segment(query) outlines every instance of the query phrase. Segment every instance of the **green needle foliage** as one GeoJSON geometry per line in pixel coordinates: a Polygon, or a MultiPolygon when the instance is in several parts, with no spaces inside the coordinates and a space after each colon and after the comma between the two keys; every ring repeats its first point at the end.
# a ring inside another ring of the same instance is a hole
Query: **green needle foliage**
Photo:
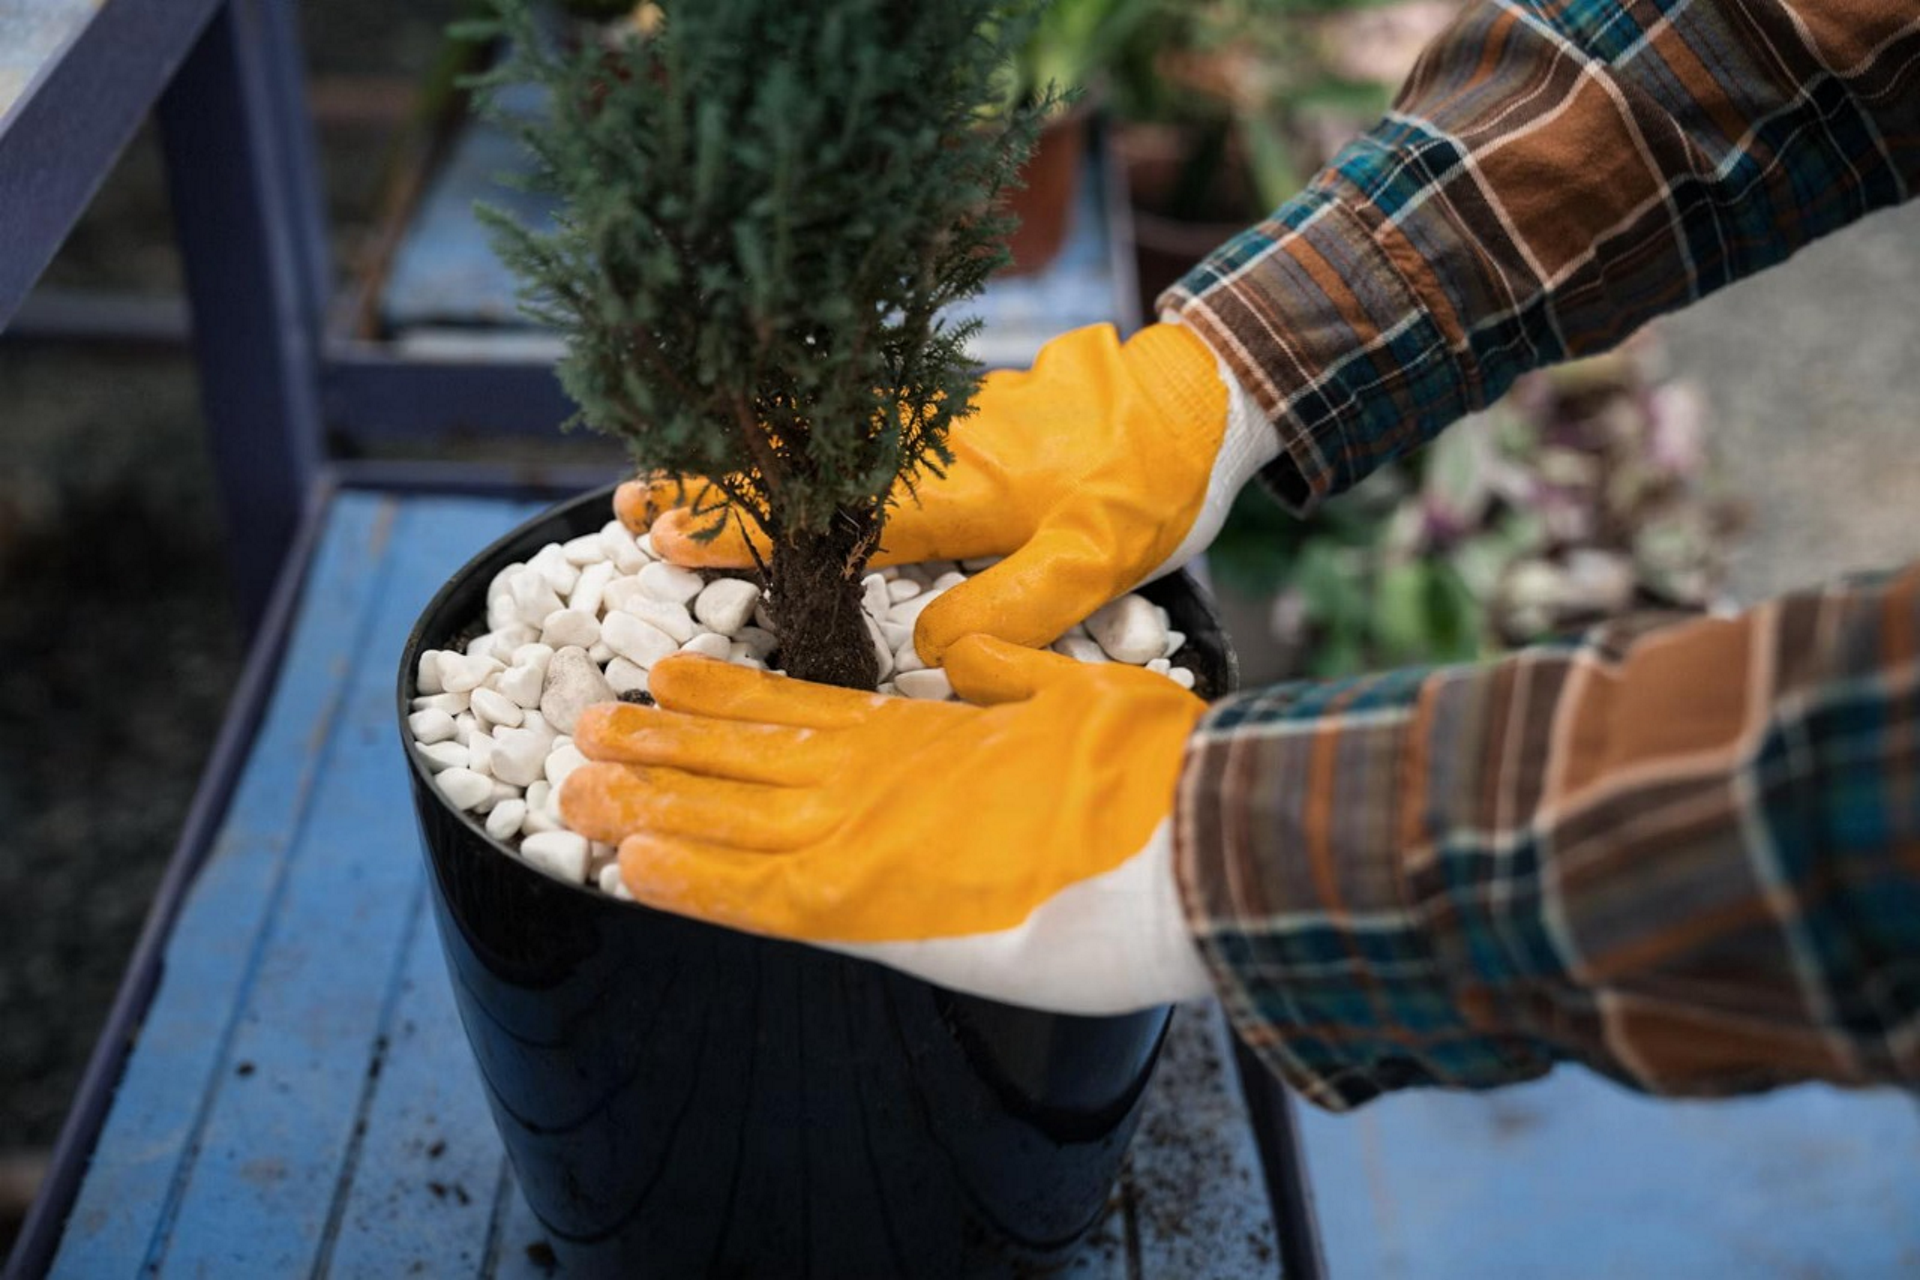
{"type": "Polygon", "coordinates": [[[1011,220],[996,209],[1029,151],[1044,101],[1009,110],[1002,103],[1012,53],[1031,23],[1030,4],[991,0],[669,0],[649,22],[587,36],[558,35],[520,0],[493,0],[493,15],[464,33],[503,40],[506,55],[479,85],[538,84],[550,99],[546,118],[516,126],[536,160],[534,186],[557,199],[557,229],[541,234],[487,210],[502,255],[522,279],[526,310],[567,340],[559,372],[584,424],[624,441],[641,472],[711,478],[726,499],[710,511],[714,533],[729,518],[756,525],[774,548],[765,570],[789,672],[871,689],[878,671],[858,606],[858,583],[880,538],[891,496],[951,461],[945,433],[971,406],[979,375],[964,350],[976,324],[944,320],[941,310],[978,292],[1001,262],[1011,220]]]}

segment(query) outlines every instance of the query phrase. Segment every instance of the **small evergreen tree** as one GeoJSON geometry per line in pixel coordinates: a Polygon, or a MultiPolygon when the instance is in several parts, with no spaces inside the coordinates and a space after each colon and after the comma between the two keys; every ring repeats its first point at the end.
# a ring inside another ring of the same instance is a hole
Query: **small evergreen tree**
{"type": "Polygon", "coordinates": [[[557,197],[558,228],[542,235],[489,211],[502,255],[521,277],[527,311],[567,340],[560,375],[585,424],[623,440],[641,471],[711,478],[721,494],[706,514],[756,524],[773,546],[764,574],[788,672],[803,678],[873,689],[879,670],[860,610],[858,585],[880,540],[895,479],[946,466],[948,425],[969,409],[979,378],[964,349],[975,325],[942,319],[942,308],[976,293],[1003,259],[1008,220],[996,207],[1030,148],[1042,103],[1004,109],[1002,76],[1028,16],[1008,0],[669,0],[659,18],[603,40],[566,40],[540,28],[522,0],[495,0],[494,17],[477,30],[505,39],[508,54],[480,86],[532,81],[551,96],[548,116],[518,130],[535,157],[534,186],[557,197]]]}

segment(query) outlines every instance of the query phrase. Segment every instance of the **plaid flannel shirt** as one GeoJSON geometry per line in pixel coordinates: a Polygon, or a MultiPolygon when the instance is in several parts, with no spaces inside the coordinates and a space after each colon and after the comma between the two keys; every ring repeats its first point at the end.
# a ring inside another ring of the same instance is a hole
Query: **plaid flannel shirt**
{"type": "MultiPolygon", "coordinates": [[[[1722,1093],[1811,1078],[1848,1082],[1920,1079],[1920,565],[1902,575],[1780,599],[1735,619],[1634,619],[1490,664],[1277,686],[1216,704],[1193,737],[1177,800],[1176,863],[1192,924],[1238,1030],[1264,1059],[1310,1099],[1337,1109],[1411,1083],[1480,1088],[1530,1077],[1567,1058],[1654,1092],[1722,1093]]],[[[1782,259],[1818,236],[1905,197],[1920,174],[1920,9],[1910,0],[1479,0],[1424,54],[1384,123],[1340,153],[1305,193],[1201,263],[1160,302],[1212,344],[1271,418],[1284,450],[1265,478],[1285,502],[1304,510],[1496,397],[1527,368],[1611,346],[1644,321],[1782,259]]]]}

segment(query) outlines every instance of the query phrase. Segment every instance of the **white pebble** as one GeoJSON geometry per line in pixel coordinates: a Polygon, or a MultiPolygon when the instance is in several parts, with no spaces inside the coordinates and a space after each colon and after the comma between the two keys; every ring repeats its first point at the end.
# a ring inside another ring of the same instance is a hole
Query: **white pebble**
{"type": "Polygon", "coordinates": [[[529,835],[566,830],[563,823],[545,810],[530,807],[522,822],[522,832],[529,835]]]}
{"type": "Polygon", "coordinates": [[[894,668],[893,649],[879,622],[863,612],[863,619],[875,652],[879,678],[883,680],[890,676],[894,668]]]}
{"type": "Polygon", "coordinates": [[[415,741],[424,746],[446,741],[454,736],[455,724],[453,716],[440,709],[428,709],[415,712],[408,717],[409,729],[415,741]]]}
{"type": "Polygon", "coordinates": [[[1175,630],[1170,630],[1167,634],[1167,640],[1161,656],[1170,659],[1186,643],[1187,637],[1185,633],[1175,630]]]}
{"type": "Polygon", "coordinates": [[[570,831],[551,831],[528,835],[521,843],[519,853],[525,861],[569,883],[581,884],[586,881],[589,849],[586,838],[570,831]]]}
{"type": "Polygon", "coordinates": [[[551,543],[542,547],[528,563],[528,568],[539,573],[557,595],[564,596],[571,592],[576,584],[580,571],[579,567],[568,562],[560,545],[551,543]]]}
{"type": "Polygon", "coordinates": [[[920,583],[907,579],[897,577],[887,582],[886,587],[890,604],[902,602],[921,594],[923,589],[920,583]]]}
{"type": "Polygon", "coordinates": [[[491,629],[497,629],[517,622],[517,610],[510,593],[503,591],[489,597],[486,615],[487,626],[491,629]]]}
{"type": "Polygon", "coordinates": [[[420,752],[430,772],[438,772],[454,768],[464,768],[469,758],[467,747],[457,742],[444,741],[421,747],[420,752]]]}
{"type": "Polygon", "coordinates": [[[493,760],[497,744],[495,738],[483,733],[476,733],[467,742],[469,757],[467,769],[491,780],[495,778],[493,767],[493,760]]]}
{"type": "Polygon", "coordinates": [[[629,613],[617,611],[607,615],[602,625],[602,639],[613,651],[640,666],[649,668],[663,658],[677,651],[679,646],[671,636],[660,628],[629,613]]]}
{"type": "Polygon", "coordinates": [[[922,612],[935,600],[944,594],[944,589],[930,589],[919,595],[894,605],[889,612],[888,620],[911,629],[922,612]]]}
{"type": "Polygon", "coordinates": [[[558,650],[569,646],[587,649],[601,640],[601,625],[593,613],[569,608],[556,611],[543,619],[539,641],[558,650]]]}
{"type": "Polygon", "coordinates": [[[480,718],[497,726],[518,727],[524,718],[524,708],[512,698],[500,692],[482,687],[472,693],[473,710],[480,718]]]}
{"type": "Polygon", "coordinates": [[[487,818],[486,830],[494,839],[504,841],[518,835],[527,812],[527,805],[523,799],[507,799],[497,802],[487,818]]]}
{"type": "Polygon", "coordinates": [[[555,651],[553,647],[537,642],[519,646],[512,654],[510,665],[517,666],[531,665],[537,667],[544,677],[545,670],[555,651]]]}
{"type": "Polygon", "coordinates": [[[897,649],[894,655],[893,668],[896,673],[906,673],[926,669],[927,665],[919,654],[911,639],[909,639],[897,649]]]}
{"type": "Polygon", "coordinates": [[[693,605],[693,614],[702,624],[723,635],[732,636],[748,624],[759,597],[759,588],[752,582],[737,578],[719,578],[703,587],[693,605]]]}
{"type": "Polygon", "coordinates": [[[1191,690],[1195,689],[1196,679],[1195,674],[1191,669],[1184,667],[1173,667],[1167,674],[1173,681],[1184,689],[1191,690]]]}
{"type": "Polygon", "coordinates": [[[534,568],[529,567],[513,577],[510,584],[514,619],[520,622],[537,626],[549,615],[562,607],[560,597],[549,581],[534,568]]]}
{"type": "Polygon", "coordinates": [[[1139,665],[1160,657],[1165,647],[1168,630],[1155,607],[1141,595],[1128,594],[1102,607],[1087,620],[1087,627],[1093,638],[1108,655],[1116,661],[1139,665]]]}
{"type": "Polygon", "coordinates": [[[432,695],[444,692],[444,687],[441,681],[439,665],[440,653],[435,650],[427,650],[422,652],[418,660],[415,686],[417,694],[432,695]]]}
{"type": "Polygon", "coordinates": [[[983,556],[964,559],[959,562],[961,568],[970,574],[977,574],[1001,562],[1005,558],[1001,556],[983,556]]]}
{"type": "Polygon", "coordinates": [[[886,621],[881,624],[882,633],[889,643],[897,649],[902,644],[910,643],[913,637],[914,629],[912,625],[891,621],[886,621]]]}
{"type": "Polygon", "coordinates": [[[440,693],[429,696],[412,699],[411,706],[413,710],[440,710],[451,717],[466,711],[470,704],[470,693],[440,693]]]}
{"type": "Polygon", "coordinates": [[[569,563],[582,568],[607,561],[610,555],[597,534],[587,534],[572,539],[561,545],[562,555],[569,563]]]}
{"type": "Polygon", "coordinates": [[[590,647],[587,651],[589,657],[595,664],[604,667],[615,655],[615,651],[603,640],[590,647]]]}
{"type": "Polygon", "coordinates": [[[1054,651],[1083,663],[1095,664],[1106,663],[1111,660],[1096,642],[1083,636],[1066,635],[1051,646],[1054,651]]]}
{"type": "Polygon", "coordinates": [[[605,669],[605,678],[618,696],[647,689],[648,671],[624,657],[615,656],[605,669]]]}
{"type": "Polygon", "coordinates": [[[760,599],[756,604],[753,617],[755,625],[770,632],[777,633],[767,596],[763,593],[760,599]]]}
{"type": "Polygon", "coordinates": [[[580,713],[589,705],[614,700],[615,695],[598,666],[586,652],[576,647],[560,649],[550,662],[539,708],[547,723],[563,733],[571,733],[580,713]]]}
{"type": "Polygon", "coordinates": [[[538,639],[538,630],[525,624],[516,622],[489,632],[469,643],[468,655],[490,657],[505,664],[509,661],[511,653],[518,646],[538,639]]]}
{"type": "Polygon", "coordinates": [[[613,579],[615,568],[611,563],[603,561],[587,566],[580,574],[578,582],[567,598],[568,608],[597,618],[602,606],[605,588],[613,579]]]}
{"type": "Polygon", "coordinates": [[[524,710],[537,708],[544,685],[544,665],[529,664],[510,666],[495,679],[495,689],[502,695],[524,710]]]}
{"type": "Polygon", "coordinates": [[[932,587],[936,591],[950,589],[966,581],[966,575],[957,571],[942,574],[933,580],[932,587]]]}
{"type": "Polygon", "coordinates": [[[663,562],[654,562],[647,565],[636,575],[645,591],[656,599],[685,605],[700,594],[705,584],[696,572],[663,562]]]}
{"type": "Polygon", "coordinates": [[[587,757],[570,743],[552,751],[547,757],[544,766],[544,776],[554,789],[550,796],[548,808],[555,808],[559,790],[570,774],[587,763],[587,757]]]}
{"type": "Polygon", "coordinates": [[[891,601],[887,580],[877,573],[872,573],[862,580],[862,606],[866,613],[876,622],[885,621],[888,617],[891,601]]]}
{"type": "Polygon", "coordinates": [[[680,652],[698,654],[724,660],[729,658],[730,642],[725,635],[714,633],[706,633],[695,637],[681,647],[680,652]]]}
{"type": "Polygon", "coordinates": [[[442,651],[439,667],[443,684],[448,692],[469,694],[484,683],[488,676],[504,669],[504,665],[492,657],[470,657],[442,651]]]}
{"type": "Polygon", "coordinates": [[[504,782],[525,787],[541,780],[549,740],[535,731],[524,729],[508,729],[495,735],[492,762],[493,776],[504,782]]]}
{"type": "Polygon", "coordinates": [[[699,630],[685,605],[656,600],[642,592],[637,591],[622,603],[607,602],[609,612],[616,610],[627,613],[663,631],[678,644],[683,644],[694,637],[699,630]]]}
{"type": "Polygon", "coordinates": [[[553,788],[543,777],[526,786],[526,798],[531,811],[544,811],[547,807],[553,788]]]}
{"type": "Polygon", "coordinates": [[[925,700],[943,700],[951,696],[953,691],[949,678],[942,669],[926,669],[920,671],[904,672],[895,677],[894,683],[900,693],[910,698],[925,700]]]}
{"type": "Polygon", "coordinates": [[[454,740],[462,745],[468,744],[473,736],[481,732],[477,717],[469,712],[454,717],[454,740]]]}
{"type": "Polygon", "coordinates": [[[436,785],[451,804],[458,810],[471,810],[490,798],[492,794],[492,783],[490,779],[463,767],[445,769],[435,779],[436,785]]]}
{"type": "Polygon", "coordinates": [[[886,681],[878,684],[876,691],[880,694],[886,696],[901,696],[897,687],[892,681],[886,681]]]}
{"type": "Polygon", "coordinates": [[[738,643],[746,645],[757,659],[764,661],[779,645],[778,638],[771,632],[758,627],[749,626],[741,628],[732,638],[738,643]]]}
{"type": "Polygon", "coordinates": [[[1167,674],[1171,668],[1171,662],[1165,658],[1155,658],[1145,663],[1145,669],[1158,674],[1167,674]]]}
{"type": "Polygon", "coordinates": [[[609,895],[616,895],[624,888],[618,863],[614,861],[602,866],[597,877],[597,884],[601,891],[609,895]]]}
{"type": "Polygon", "coordinates": [[[607,522],[597,536],[607,559],[612,560],[621,573],[635,573],[646,561],[637,548],[633,536],[618,519],[607,522]]]}
{"type": "Polygon", "coordinates": [[[658,560],[662,558],[652,544],[650,532],[637,536],[636,545],[639,551],[649,560],[658,560]]]}

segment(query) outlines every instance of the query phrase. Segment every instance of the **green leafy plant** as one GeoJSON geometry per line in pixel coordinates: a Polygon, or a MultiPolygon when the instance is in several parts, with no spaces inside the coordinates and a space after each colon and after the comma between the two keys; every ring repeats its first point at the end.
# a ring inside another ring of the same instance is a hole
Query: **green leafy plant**
{"type": "Polygon", "coordinates": [[[536,160],[534,186],[556,199],[557,229],[543,235],[491,213],[501,254],[522,279],[527,312],[565,337],[560,376],[585,425],[623,440],[640,471],[712,479],[711,532],[730,518],[758,528],[773,548],[763,570],[788,672],[803,678],[872,689],[878,668],[859,605],[858,584],[881,538],[894,482],[947,466],[946,430],[970,408],[979,377],[965,350],[975,325],[944,320],[942,311],[977,292],[1004,258],[1009,219],[995,210],[1031,146],[1046,94],[1010,110],[1003,104],[1010,61],[1033,21],[1029,4],[992,0],[837,0],[832,4],[723,0],[662,4],[658,20],[571,40],[544,32],[523,0],[497,0],[491,17],[463,33],[503,42],[508,54],[476,83],[483,89],[531,81],[550,96],[548,116],[515,126],[536,160]]]}

